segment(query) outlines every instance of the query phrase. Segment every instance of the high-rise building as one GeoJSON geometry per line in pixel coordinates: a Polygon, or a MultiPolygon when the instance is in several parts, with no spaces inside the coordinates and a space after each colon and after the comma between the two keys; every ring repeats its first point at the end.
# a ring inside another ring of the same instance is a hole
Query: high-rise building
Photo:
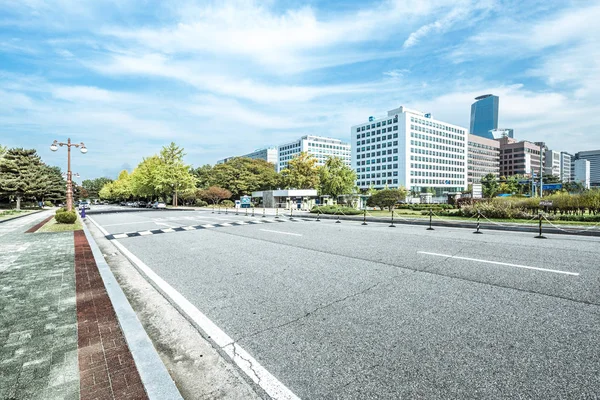
{"type": "Polygon", "coordinates": [[[498,177],[500,169],[499,157],[500,151],[500,143],[496,140],[488,139],[476,135],[468,134],[468,184],[480,183],[482,178],[491,173],[498,177]]]}
{"type": "Polygon", "coordinates": [[[573,156],[566,152],[561,152],[560,157],[561,180],[564,184],[572,181],[572,164],[573,156]]]}
{"type": "Polygon", "coordinates": [[[526,141],[518,141],[512,138],[505,137],[497,140],[500,144],[500,176],[525,175],[540,174],[540,170],[541,164],[540,160],[541,156],[540,149],[540,145],[526,141]]]}
{"type": "Polygon", "coordinates": [[[467,129],[434,119],[429,114],[400,107],[387,112],[387,116],[376,118],[370,117],[368,121],[351,127],[352,143],[352,165],[357,174],[357,186],[362,189],[387,187],[394,188],[402,186],[420,191],[426,188],[434,189],[436,198],[444,193],[465,191],[467,184],[467,129]]]}
{"type": "Polygon", "coordinates": [[[590,187],[600,187],[600,150],[594,150],[592,151],[582,151],[577,153],[575,157],[577,159],[584,159],[590,161],[590,187]]]}
{"type": "Polygon", "coordinates": [[[589,160],[585,159],[577,159],[574,163],[575,168],[574,169],[574,181],[577,182],[582,183],[587,190],[591,187],[591,164],[589,160]]]}
{"type": "Polygon", "coordinates": [[[273,147],[269,147],[254,151],[254,152],[239,156],[230,157],[222,159],[217,161],[217,164],[222,164],[227,162],[234,158],[239,157],[249,158],[254,159],[262,159],[268,162],[273,164],[276,170],[277,164],[277,148],[273,147]]]}
{"type": "Polygon", "coordinates": [[[476,102],[471,105],[470,133],[479,136],[490,139],[494,139],[493,134],[489,131],[496,130],[498,126],[499,97],[491,94],[486,94],[475,98],[476,102]]]}
{"type": "Polygon", "coordinates": [[[557,151],[553,150],[546,150],[544,160],[544,175],[552,175],[557,177],[562,178],[561,161],[561,153],[557,151]]]}
{"type": "Polygon", "coordinates": [[[281,171],[287,167],[290,160],[297,156],[303,151],[313,156],[317,159],[317,166],[323,166],[328,157],[338,157],[342,159],[347,166],[351,167],[351,148],[350,144],[342,142],[341,140],[327,137],[314,136],[306,135],[297,140],[278,146],[278,155],[277,170],[281,171]]]}

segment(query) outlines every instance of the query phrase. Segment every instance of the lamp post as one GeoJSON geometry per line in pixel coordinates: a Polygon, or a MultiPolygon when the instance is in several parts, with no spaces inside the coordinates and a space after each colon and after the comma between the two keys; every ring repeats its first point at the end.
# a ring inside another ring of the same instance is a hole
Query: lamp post
{"type": "Polygon", "coordinates": [[[83,142],[78,144],[72,143],[69,137],[67,143],[59,142],[56,139],[49,148],[54,152],[58,150],[58,146],[62,147],[67,145],[68,156],[67,179],[67,190],[66,194],[67,200],[67,210],[72,211],[73,194],[72,189],[72,183],[71,160],[71,147],[80,148],[81,153],[85,154],[88,151],[83,142]]]}

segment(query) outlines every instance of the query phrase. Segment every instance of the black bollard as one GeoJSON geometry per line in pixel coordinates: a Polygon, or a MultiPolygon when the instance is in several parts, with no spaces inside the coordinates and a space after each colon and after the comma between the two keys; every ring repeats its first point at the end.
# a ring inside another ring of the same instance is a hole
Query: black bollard
{"type": "Polygon", "coordinates": [[[366,221],[366,210],[365,208],[363,215],[363,221],[362,225],[368,225],[366,221]]]}
{"type": "Polygon", "coordinates": [[[320,211],[318,211],[318,213],[317,217],[316,222],[320,222],[320,211]]]}
{"type": "Polygon", "coordinates": [[[265,218],[266,216],[266,211],[264,206],[263,209],[263,213],[262,217],[265,218]]]}
{"type": "Polygon", "coordinates": [[[543,236],[542,222],[543,216],[542,212],[540,212],[539,215],[539,235],[537,236],[535,236],[535,238],[542,239],[547,239],[547,237],[543,236]]]}
{"type": "Polygon", "coordinates": [[[248,214],[248,208],[245,208],[245,215],[247,218],[248,214]]]}
{"type": "Polygon", "coordinates": [[[293,220],[293,209],[290,205],[290,221],[293,220]]]}
{"type": "Polygon", "coordinates": [[[275,218],[278,219],[279,217],[278,212],[278,208],[276,208],[276,214],[275,218]]]}
{"type": "Polygon", "coordinates": [[[429,223],[429,228],[428,226],[427,230],[434,230],[434,228],[432,228],[432,217],[433,213],[431,208],[429,214],[430,218],[429,223]]]}
{"type": "Polygon", "coordinates": [[[336,223],[341,223],[339,213],[336,221],[336,223]]]}
{"type": "Polygon", "coordinates": [[[235,215],[239,215],[239,208],[236,204],[236,210],[235,215]]]}
{"type": "Polygon", "coordinates": [[[214,205],[213,203],[212,212],[210,212],[214,214],[214,207],[215,209],[214,205]]]}
{"type": "Polygon", "coordinates": [[[225,215],[229,214],[228,213],[228,207],[226,207],[225,210],[225,215]]]}
{"type": "Polygon", "coordinates": [[[482,234],[484,233],[480,231],[480,219],[481,213],[478,209],[477,223],[476,227],[476,231],[472,233],[477,234],[482,234]]]}
{"type": "Polygon", "coordinates": [[[392,227],[395,228],[396,226],[394,224],[394,210],[392,209],[391,221],[391,225],[388,227],[392,227]]]}
{"type": "Polygon", "coordinates": [[[252,207],[252,215],[250,216],[254,217],[255,215],[255,209],[256,208],[252,207]]]}
{"type": "Polygon", "coordinates": [[[220,207],[219,205],[218,210],[218,214],[221,214],[220,207]]]}

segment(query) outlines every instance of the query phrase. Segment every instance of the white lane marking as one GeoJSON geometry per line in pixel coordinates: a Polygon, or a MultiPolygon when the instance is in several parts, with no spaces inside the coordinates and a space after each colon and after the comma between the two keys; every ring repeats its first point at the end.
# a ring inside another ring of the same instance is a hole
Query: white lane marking
{"type": "Polygon", "coordinates": [[[164,233],[168,233],[175,232],[174,230],[170,228],[165,228],[167,229],[162,229],[160,230],[164,233]]]}
{"type": "Polygon", "coordinates": [[[148,231],[142,231],[138,232],[140,236],[152,235],[152,232],[148,231]]]}
{"type": "Polygon", "coordinates": [[[275,233],[283,234],[287,235],[300,236],[304,236],[301,234],[293,233],[280,231],[264,229],[258,229],[261,231],[275,233]]]}
{"type": "Polygon", "coordinates": [[[223,223],[219,224],[221,227],[228,227],[233,226],[229,223],[223,223]]]}
{"type": "MultiPolygon", "coordinates": [[[[197,328],[201,330],[214,341],[216,345],[223,349],[227,355],[231,358],[249,378],[258,385],[270,396],[276,400],[301,400],[296,395],[268,371],[253,357],[216,325],[206,316],[177,291],[159,276],[149,267],[117,241],[112,241],[113,245],[119,249],[153,285],[175,305],[197,328]]],[[[97,224],[93,219],[89,218],[99,229],[103,234],[108,235],[107,231],[97,224]]]]}
{"type": "Polygon", "coordinates": [[[575,276],[579,276],[579,273],[557,270],[542,268],[528,266],[501,262],[484,260],[465,257],[456,256],[434,253],[419,251],[418,254],[424,254],[433,256],[449,258],[470,261],[492,264],[496,265],[509,266],[519,268],[535,270],[544,272],[548,272],[568,275],[575,276]]]}
{"type": "Polygon", "coordinates": [[[112,236],[115,238],[118,239],[124,238],[126,238],[129,236],[126,234],[117,234],[112,236]]]}
{"type": "Polygon", "coordinates": [[[185,230],[194,230],[197,229],[192,226],[183,226],[185,227],[181,227],[185,230]]]}
{"type": "Polygon", "coordinates": [[[204,225],[200,225],[204,228],[212,228],[216,227],[213,225],[208,224],[204,225]]]}
{"type": "Polygon", "coordinates": [[[127,222],[111,224],[106,224],[102,226],[107,227],[124,225],[135,224],[139,224],[150,223],[155,224],[155,222],[151,221],[140,221],[136,222],[127,222]]]}

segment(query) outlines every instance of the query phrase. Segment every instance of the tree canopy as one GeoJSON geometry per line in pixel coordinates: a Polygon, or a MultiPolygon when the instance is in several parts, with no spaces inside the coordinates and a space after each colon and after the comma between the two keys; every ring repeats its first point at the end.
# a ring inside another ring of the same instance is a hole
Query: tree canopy
{"type": "Polygon", "coordinates": [[[288,167],[281,171],[281,186],[292,189],[314,189],[319,187],[319,173],[317,165],[317,159],[305,152],[301,152],[300,154],[288,162],[288,167]]]}
{"type": "Polygon", "coordinates": [[[341,158],[337,157],[331,157],[326,160],[325,165],[318,169],[319,183],[319,193],[322,195],[328,195],[336,199],[339,195],[350,194],[355,190],[356,173],[351,168],[347,166],[341,158]]]}
{"type": "Polygon", "coordinates": [[[387,208],[391,211],[394,206],[398,203],[406,199],[408,192],[404,187],[401,187],[397,189],[385,189],[379,190],[375,193],[371,195],[367,201],[367,205],[373,207],[379,207],[382,209],[387,208]]]}

